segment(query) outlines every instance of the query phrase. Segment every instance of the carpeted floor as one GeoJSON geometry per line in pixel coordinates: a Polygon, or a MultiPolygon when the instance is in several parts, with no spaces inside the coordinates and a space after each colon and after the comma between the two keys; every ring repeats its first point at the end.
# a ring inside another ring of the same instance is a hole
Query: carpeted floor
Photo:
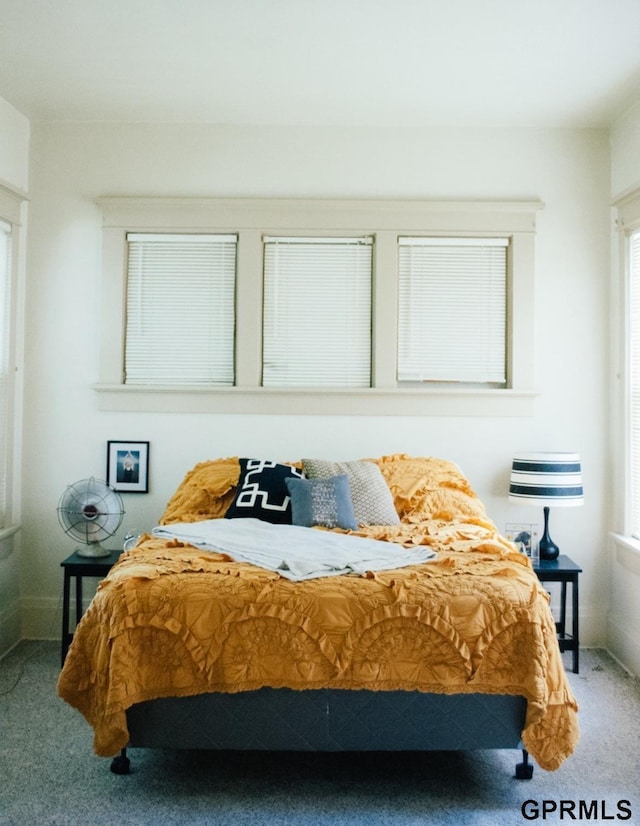
{"type": "Polygon", "coordinates": [[[568,676],[580,705],[581,742],[576,752],[556,773],[545,772],[536,766],[530,782],[512,778],[520,751],[407,754],[241,754],[131,750],[132,774],[123,777],[110,773],[109,761],[93,755],[91,730],[80,715],[57,698],[55,687],[59,668],[59,644],[23,642],[0,663],[0,825],[5,826],[113,826],[207,824],[294,826],[448,824],[479,826],[606,821],[640,824],[640,681],[629,677],[603,650],[585,650],[581,656],[581,674],[568,676]]]}

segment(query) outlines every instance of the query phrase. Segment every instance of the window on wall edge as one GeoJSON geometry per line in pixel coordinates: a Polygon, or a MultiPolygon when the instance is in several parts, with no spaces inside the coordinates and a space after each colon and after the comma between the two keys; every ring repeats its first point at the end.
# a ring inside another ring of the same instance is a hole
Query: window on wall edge
{"type": "Polygon", "coordinates": [[[640,225],[629,233],[626,248],[629,277],[629,310],[630,332],[628,391],[628,404],[630,472],[629,496],[630,502],[629,517],[631,537],[640,541],[640,225]]]}
{"type": "Polygon", "coordinates": [[[617,414],[614,418],[616,450],[614,454],[612,535],[619,549],[636,553],[640,547],[640,188],[627,193],[614,202],[617,213],[618,246],[617,250],[618,278],[613,281],[612,305],[617,315],[613,328],[618,334],[615,350],[614,372],[623,379],[616,383],[618,390],[615,396],[617,414]]]}
{"type": "Polygon", "coordinates": [[[21,252],[24,242],[23,226],[26,215],[26,193],[0,182],[0,537],[4,540],[21,528],[17,519],[20,508],[19,492],[16,487],[15,469],[20,445],[20,428],[16,429],[16,412],[21,402],[21,384],[18,379],[21,366],[19,340],[19,280],[21,252]]]}
{"type": "Polygon", "coordinates": [[[10,346],[11,316],[10,310],[11,302],[11,267],[12,229],[11,224],[0,218],[0,529],[6,528],[9,520],[8,515],[9,504],[8,491],[10,480],[10,448],[12,433],[11,425],[13,418],[11,408],[12,389],[11,384],[10,346]]]}

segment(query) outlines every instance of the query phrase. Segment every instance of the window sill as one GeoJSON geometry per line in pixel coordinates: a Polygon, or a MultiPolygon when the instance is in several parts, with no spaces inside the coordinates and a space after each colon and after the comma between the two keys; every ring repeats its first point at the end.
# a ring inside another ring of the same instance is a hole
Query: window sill
{"type": "Polygon", "coordinates": [[[239,387],[221,388],[156,387],[103,384],[96,384],[92,386],[99,396],[99,410],[106,411],[294,415],[424,416],[511,417],[526,417],[534,415],[535,391],[509,390],[372,388],[356,390],[245,388],[239,387]]]}
{"type": "Polygon", "coordinates": [[[0,542],[10,537],[15,534],[21,529],[21,525],[17,523],[8,526],[4,528],[0,528],[0,542]]]}
{"type": "Polygon", "coordinates": [[[614,533],[611,536],[615,544],[615,561],[631,572],[640,575],[640,541],[632,537],[614,533]]]}
{"type": "Polygon", "coordinates": [[[21,524],[15,523],[0,529],[0,561],[7,559],[12,556],[16,549],[15,543],[6,541],[19,532],[21,528],[21,524]]]}

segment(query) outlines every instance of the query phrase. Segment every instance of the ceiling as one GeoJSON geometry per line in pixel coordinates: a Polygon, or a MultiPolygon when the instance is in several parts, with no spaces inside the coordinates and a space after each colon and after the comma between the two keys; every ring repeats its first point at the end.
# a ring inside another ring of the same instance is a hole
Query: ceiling
{"type": "Polygon", "coordinates": [[[84,121],[353,126],[452,126],[605,127],[640,96],[640,0],[0,0],[0,96],[34,121],[84,121]]]}

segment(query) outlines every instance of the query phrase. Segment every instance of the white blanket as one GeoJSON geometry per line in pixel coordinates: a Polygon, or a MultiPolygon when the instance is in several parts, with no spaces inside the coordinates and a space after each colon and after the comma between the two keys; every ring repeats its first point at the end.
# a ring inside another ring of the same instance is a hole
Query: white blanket
{"type": "Polygon", "coordinates": [[[247,562],[274,572],[293,581],[298,581],[320,577],[392,569],[421,563],[435,558],[436,552],[425,546],[408,549],[399,544],[298,526],[273,524],[252,518],[226,519],[222,518],[191,523],[178,523],[155,527],[152,532],[157,537],[178,540],[205,549],[225,553],[236,561],[247,562]]]}

